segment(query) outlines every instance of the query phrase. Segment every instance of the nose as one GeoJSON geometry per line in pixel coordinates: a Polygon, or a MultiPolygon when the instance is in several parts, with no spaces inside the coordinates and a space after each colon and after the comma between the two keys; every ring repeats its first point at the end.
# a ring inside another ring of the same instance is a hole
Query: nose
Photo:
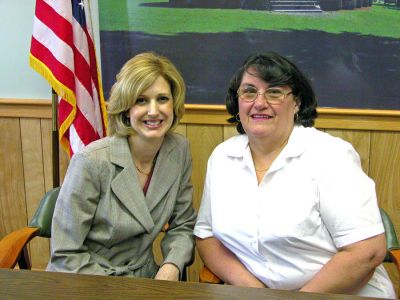
{"type": "Polygon", "coordinates": [[[269,104],[267,100],[264,93],[258,92],[255,101],[254,99],[254,104],[256,107],[260,107],[260,106],[264,107],[267,103],[268,106],[269,104]]]}
{"type": "Polygon", "coordinates": [[[148,111],[148,115],[151,116],[157,116],[159,112],[159,105],[157,101],[155,100],[157,99],[151,99],[149,103],[148,111]]]}

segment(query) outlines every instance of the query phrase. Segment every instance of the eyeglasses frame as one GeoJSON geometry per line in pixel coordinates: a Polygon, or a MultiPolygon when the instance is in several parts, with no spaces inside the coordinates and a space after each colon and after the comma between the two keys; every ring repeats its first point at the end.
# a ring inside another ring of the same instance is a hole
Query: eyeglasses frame
{"type": "Polygon", "coordinates": [[[241,96],[244,95],[240,93],[240,87],[237,91],[238,98],[242,101],[246,103],[251,103],[255,102],[258,97],[258,96],[263,95],[264,99],[264,100],[270,104],[274,104],[278,105],[282,103],[286,98],[288,95],[293,94],[293,91],[286,91],[279,89],[282,91],[283,95],[283,97],[277,101],[272,101],[272,103],[267,99],[266,94],[270,89],[277,89],[274,87],[270,87],[272,88],[269,88],[263,93],[257,91],[255,98],[251,101],[247,101],[242,99],[241,96]]]}

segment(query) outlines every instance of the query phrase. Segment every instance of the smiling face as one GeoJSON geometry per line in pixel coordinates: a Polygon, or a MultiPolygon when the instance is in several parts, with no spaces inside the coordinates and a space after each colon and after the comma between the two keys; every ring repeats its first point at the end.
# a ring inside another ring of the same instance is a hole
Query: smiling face
{"type": "MultiPolygon", "coordinates": [[[[248,136],[250,142],[255,141],[258,139],[268,138],[272,141],[280,144],[288,138],[294,126],[294,115],[298,110],[298,106],[295,101],[294,97],[291,93],[286,96],[281,103],[272,105],[267,102],[263,95],[268,88],[270,87],[268,83],[256,76],[256,72],[250,69],[244,73],[239,89],[253,88],[257,89],[260,94],[253,102],[245,102],[238,98],[239,110],[239,116],[244,130],[248,136]]],[[[289,86],[282,86],[281,89],[285,92],[290,92],[291,90],[289,86]]]]}
{"type": "Polygon", "coordinates": [[[161,76],[159,76],[150,87],[140,94],[135,103],[130,109],[129,112],[130,122],[132,127],[136,133],[136,137],[146,140],[151,139],[155,139],[159,140],[164,138],[165,135],[171,127],[174,118],[173,105],[173,99],[169,83],[161,76]]]}

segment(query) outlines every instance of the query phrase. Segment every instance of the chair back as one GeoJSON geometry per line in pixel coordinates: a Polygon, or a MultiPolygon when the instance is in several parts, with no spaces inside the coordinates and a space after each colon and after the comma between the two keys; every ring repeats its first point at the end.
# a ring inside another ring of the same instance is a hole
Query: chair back
{"type": "Polygon", "coordinates": [[[380,208],[380,210],[381,216],[385,231],[385,234],[387,246],[387,253],[384,262],[393,262],[392,258],[390,255],[390,251],[393,250],[398,250],[400,249],[400,245],[397,236],[394,226],[390,218],[384,209],[380,208]]]}
{"type": "Polygon", "coordinates": [[[51,228],[52,220],[54,209],[58,195],[61,187],[56,187],[49,191],[45,194],[40,202],[39,206],[31,220],[28,226],[31,227],[35,227],[39,228],[38,236],[42,237],[51,238],[51,228]]]}

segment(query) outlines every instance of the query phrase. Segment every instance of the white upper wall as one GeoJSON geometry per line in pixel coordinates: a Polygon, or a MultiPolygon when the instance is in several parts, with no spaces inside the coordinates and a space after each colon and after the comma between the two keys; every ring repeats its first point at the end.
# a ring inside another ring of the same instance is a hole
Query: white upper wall
{"type": "MultiPolygon", "coordinates": [[[[0,0],[0,98],[43,99],[51,99],[51,88],[45,79],[44,79],[29,66],[29,53],[35,6],[36,0],[0,0]]],[[[93,29],[95,33],[95,38],[96,50],[99,58],[100,51],[99,40],[98,0],[90,0],[90,4],[92,15],[93,29]]]]}

